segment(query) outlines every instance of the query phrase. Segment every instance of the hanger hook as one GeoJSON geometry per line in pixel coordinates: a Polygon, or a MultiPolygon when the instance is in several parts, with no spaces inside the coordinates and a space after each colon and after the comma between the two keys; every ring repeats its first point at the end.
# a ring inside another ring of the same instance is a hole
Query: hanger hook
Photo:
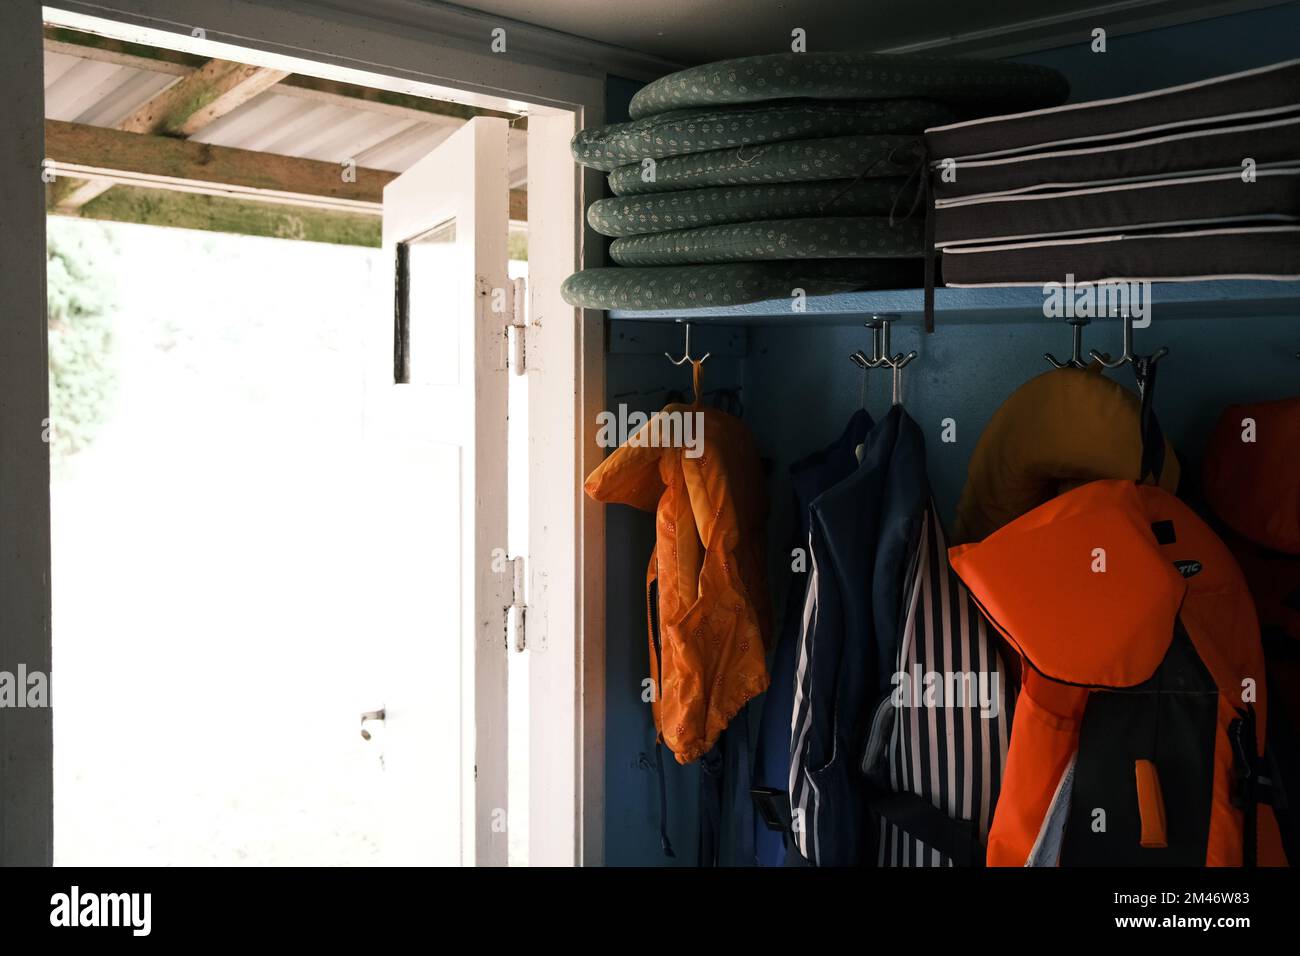
{"type": "MultiPolygon", "coordinates": [[[[1064,361],[1059,360],[1050,352],[1043,353],[1044,358],[1057,369],[1073,368],[1080,369],[1086,369],[1089,363],[1082,358],[1082,335],[1083,327],[1090,323],[1090,319],[1081,317],[1077,317],[1066,320],[1072,329],[1072,350],[1070,358],[1064,361]]],[[[1110,356],[1106,355],[1107,361],[1110,356]]]]}
{"type": "Polygon", "coordinates": [[[710,357],[711,352],[706,353],[701,357],[695,358],[691,355],[690,346],[691,323],[685,322],[685,346],[684,355],[679,359],[673,358],[671,354],[667,352],[664,353],[671,363],[676,366],[680,366],[689,362],[693,363],[697,362],[702,363],[710,357]]]}
{"type": "Polygon", "coordinates": [[[1116,369],[1126,364],[1135,364],[1135,359],[1144,358],[1148,365],[1153,365],[1169,353],[1168,347],[1162,346],[1148,356],[1140,356],[1135,354],[1133,350],[1133,321],[1131,315],[1126,311],[1121,315],[1122,321],[1122,352],[1118,359],[1111,361],[1109,356],[1094,349],[1089,351],[1090,357],[1109,369],[1116,369]]]}
{"type": "Polygon", "coordinates": [[[864,323],[866,327],[872,330],[873,350],[870,359],[860,350],[853,353],[849,358],[862,369],[885,367],[889,365],[890,338],[890,324],[896,316],[890,315],[879,315],[873,314],[871,321],[864,323]]]}
{"type": "Polygon", "coordinates": [[[1089,354],[1092,359],[1099,362],[1106,368],[1115,369],[1132,362],[1134,357],[1132,349],[1133,335],[1132,317],[1126,311],[1121,315],[1122,325],[1122,351],[1118,359],[1112,361],[1097,350],[1090,350],[1089,354]]]}
{"type": "Polygon", "coordinates": [[[895,355],[890,359],[884,361],[892,369],[892,405],[902,405],[901,370],[918,356],[917,351],[913,350],[906,354],[900,353],[895,355]]]}
{"type": "Polygon", "coordinates": [[[853,352],[849,357],[852,362],[864,370],[879,367],[881,363],[881,330],[878,323],[867,323],[866,327],[872,329],[872,353],[870,358],[860,349],[853,352]]]}

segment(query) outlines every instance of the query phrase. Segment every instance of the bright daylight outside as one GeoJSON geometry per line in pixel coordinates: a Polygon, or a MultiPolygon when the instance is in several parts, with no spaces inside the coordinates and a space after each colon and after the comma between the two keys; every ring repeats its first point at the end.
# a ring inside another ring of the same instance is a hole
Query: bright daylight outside
{"type": "MultiPolygon", "coordinates": [[[[364,460],[362,336],[368,310],[391,308],[390,277],[378,249],[51,217],[48,221],[55,705],[55,855],[58,864],[362,864],[383,862],[385,834],[382,751],[359,734],[359,715],[379,700],[384,641],[373,610],[386,602],[385,535],[402,531],[367,521],[367,502],[382,492],[364,460]]],[[[511,848],[526,837],[512,825],[511,848]]]]}

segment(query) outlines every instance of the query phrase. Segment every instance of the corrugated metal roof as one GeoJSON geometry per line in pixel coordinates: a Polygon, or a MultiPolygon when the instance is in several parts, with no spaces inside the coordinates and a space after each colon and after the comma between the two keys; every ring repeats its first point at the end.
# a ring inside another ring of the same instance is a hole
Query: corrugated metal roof
{"type": "Polygon", "coordinates": [[[141,69],[46,51],[44,60],[45,110],[46,118],[106,127],[114,126],[142,104],[175,81],[176,74],[141,69]]]}
{"type": "Polygon", "coordinates": [[[433,123],[418,117],[399,116],[308,99],[271,89],[209,125],[191,138],[201,142],[331,162],[353,159],[358,165],[400,172],[445,139],[461,122],[433,123]]]}
{"type": "MultiPolygon", "coordinates": [[[[199,142],[336,163],[352,160],[361,166],[402,173],[451,134],[463,121],[457,118],[290,86],[277,84],[204,128],[191,138],[199,142]]],[[[148,68],[46,49],[44,61],[46,118],[112,128],[189,70],[185,66],[164,61],[142,61],[148,68]]],[[[511,188],[526,186],[526,133],[518,130],[510,136],[511,188]]]]}

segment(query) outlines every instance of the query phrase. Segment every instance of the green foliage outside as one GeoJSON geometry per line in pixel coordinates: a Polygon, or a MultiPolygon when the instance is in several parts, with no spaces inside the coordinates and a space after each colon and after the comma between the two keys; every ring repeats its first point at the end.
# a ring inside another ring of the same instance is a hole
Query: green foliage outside
{"type": "Polygon", "coordinates": [[[528,234],[526,229],[511,229],[508,235],[507,246],[507,257],[512,260],[528,261],[528,234]]]}
{"type": "Polygon", "coordinates": [[[108,414],[117,386],[112,324],[115,302],[112,280],[118,248],[110,230],[103,224],[51,217],[47,219],[47,306],[50,384],[51,460],[56,464],[89,445],[108,414]]]}

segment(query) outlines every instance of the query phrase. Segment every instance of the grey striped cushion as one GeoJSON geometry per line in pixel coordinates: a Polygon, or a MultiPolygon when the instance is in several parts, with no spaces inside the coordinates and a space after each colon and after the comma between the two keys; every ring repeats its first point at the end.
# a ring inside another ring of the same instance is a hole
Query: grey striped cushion
{"type": "Polygon", "coordinates": [[[758,220],[804,218],[831,215],[885,215],[896,209],[904,213],[914,198],[904,187],[906,180],[900,176],[883,179],[842,180],[755,186],[735,186],[686,190],[637,196],[608,198],[591,203],[586,218],[593,229],[604,236],[619,237],[758,220]]]}
{"type": "Polygon", "coordinates": [[[788,101],[772,104],[673,112],[581,131],[572,139],[571,150],[577,163],[606,171],[647,158],[661,158],[754,144],[860,134],[920,133],[927,128],[952,122],[957,116],[951,108],[926,100],[902,99],[896,100],[832,103],[813,101],[788,101]]]}
{"type": "Polygon", "coordinates": [[[907,55],[821,52],[775,54],[726,60],[685,69],[656,80],[636,93],[628,110],[633,119],[674,110],[792,98],[832,100],[861,99],[926,98],[948,103],[980,106],[984,115],[1053,106],[1065,101],[1069,85],[1060,73],[1044,67],[1000,61],[907,55]]]}
{"type": "Polygon", "coordinates": [[[923,229],[920,219],[901,220],[891,224],[888,217],[831,217],[823,218],[761,221],[699,228],[617,239],[610,246],[610,257],[622,266],[642,266],[794,259],[839,259],[919,257],[923,250],[923,229]]]}

